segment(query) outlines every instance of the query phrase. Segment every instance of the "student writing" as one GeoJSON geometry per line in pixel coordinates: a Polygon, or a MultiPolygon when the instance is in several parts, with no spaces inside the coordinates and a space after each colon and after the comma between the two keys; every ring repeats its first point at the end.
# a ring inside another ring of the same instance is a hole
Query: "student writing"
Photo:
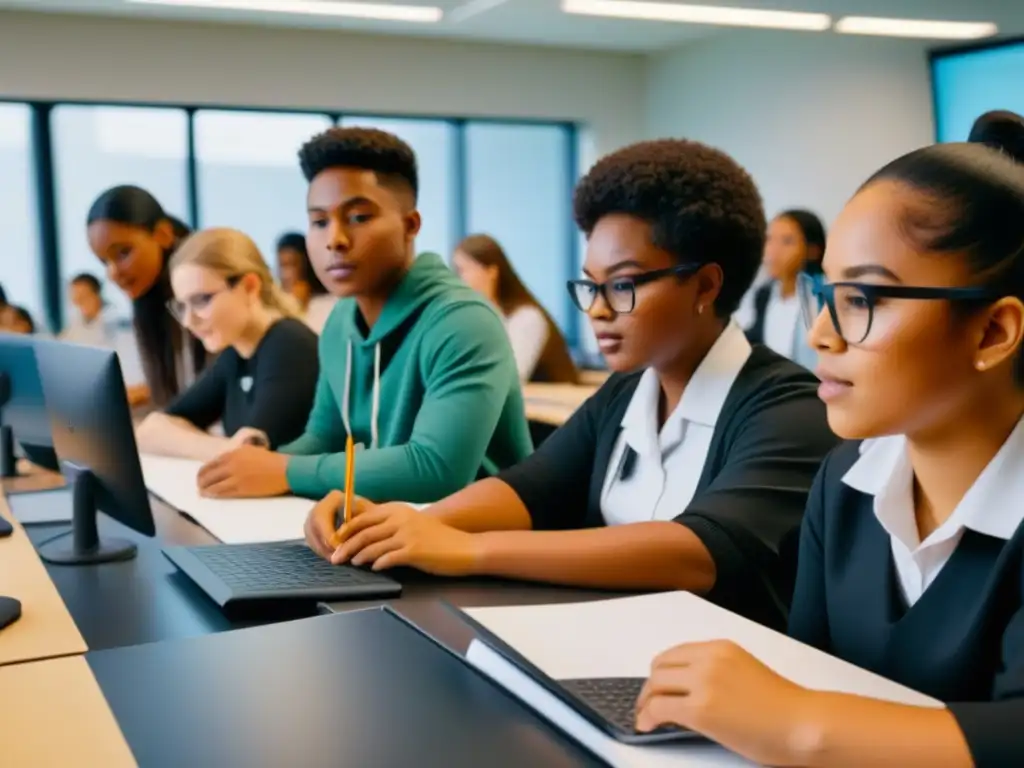
{"type": "Polygon", "coordinates": [[[524,381],[574,384],[577,380],[577,371],[564,338],[549,315],[521,280],[498,242],[489,236],[478,234],[463,239],[456,248],[452,260],[453,269],[469,286],[480,293],[496,306],[502,314],[512,347],[520,377],[524,381]]]}
{"type": "Polygon", "coordinates": [[[335,496],[313,510],[306,534],[310,545],[326,558],[381,568],[404,565],[448,575],[484,574],[607,589],[691,589],[767,623],[781,625],[789,597],[790,577],[782,567],[777,553],[798,529],[813,475],[834,441],[810,373],[761,346],[752,349],[740,328],[728,319],[757,271],[766,226],[760,198],[752,179],[728,156],[694,142],[665,140],[634,145],[601,159],[580,183],[575,193],[575,217],[588,239],[584,279],[571,282],[572,296],[589,318],[609,367],[617,373],[526,461],[494,478],[482,481],[418,514],[405,505],[361,505],[353,521],[334,537],[335,496]]]}
{"type": "Polygon", "coordinates": [[[328,319],[319,341],[320,375],[312,411],[304,434],[275,453],[246,445],[211,462],[198,474],[201,491],[212,496],[259,496],[290,492],[315,498],[344,487],[346,437],[351,436],[360,447],[355,474],[358,491],[378,500],[434,501],[522,459],[531,450],[522,397],[510,346],[497,312],[456,277],[436,254],[415,255],[415,239],[421,223],[416,206],[418,179],[415,155],[409,146],[392,134],[368,129],[339,127],[314,138],[299,152],[303,172],[309,181],[307,246],[318,275],[333,294],[343,298],[328,319]]]}
{"type": "Polygon", "coordinates": [[[802,533],[790,631],[798,639],[948,703],[945,708],[921,708],[801,688],[781,678],[733,644],[718,642],[679,646],[658,658],[639,704],[639,728],[674,722],[697,730],[759,763],[783,766],[1003,767],[1024,765],[1024,356],[1024,165],[1024,120],[985,116],[975,135],[1012,138],[992,141],[1003,152],[976,144],[942,144],[915,151],[878,171],[844,209],[832,230],[822,279],[809,286],[810,339],[820,355],[821,394],[835,432],[852,440],[828,456],[812,490],[802,533]]]}
{"type": "Polygon", "coordinates": [[[217,358],[201,376],[162,411],[150,414],[139,427],[137,437],[141,451],[205,461],[249,440],[275,448],[301,435],[311,408],[318,374],[317,336],[297,318],[297,306],[277,287],[255,243],[243,233],[229,229],[209,229],[186,238],[171,259],[170,268],[174,297],[169,304],[170,312],[217,358]],[[209,427],[220,421],[226,438],[208,434],[209,427]]]}
{"type": "Polygon", "coordinates": [[[147,384],[129,387],[129,398],[133,406],[150,401],[158,407],[165,406],[182,390],[190,384],[205,364],[206,356],[202,344],[187,333],[167,312],[166,303],[172,296],[168,266],[169,258],[178,244],[190,232],[185,225],[167,214],[156,199],[145,190],[132,186],[119,186],[107,190],[94,201],[87,215],[87,235],[90,248],[106,267],[108,277],[132,300],[134,331],[147,384]]]}

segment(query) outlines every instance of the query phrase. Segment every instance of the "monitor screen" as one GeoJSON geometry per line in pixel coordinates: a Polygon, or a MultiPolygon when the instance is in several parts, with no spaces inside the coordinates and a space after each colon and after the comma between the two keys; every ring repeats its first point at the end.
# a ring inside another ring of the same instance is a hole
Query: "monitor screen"
{"type": "Polygon", "coordinates": [[[931,60],[937,140],[941,142],[965,141],[976,118],[989,110],[1006,110],[1024,114],[1024,40],[1015,43],[971,50],[936,54],[931,60]]]}

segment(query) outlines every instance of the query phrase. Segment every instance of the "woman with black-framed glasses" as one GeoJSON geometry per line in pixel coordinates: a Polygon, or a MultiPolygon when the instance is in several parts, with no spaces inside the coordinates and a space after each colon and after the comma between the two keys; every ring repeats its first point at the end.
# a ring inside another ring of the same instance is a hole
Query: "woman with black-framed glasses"
{"type": "Polygon", "coordinates": [[[1003,113],[980,117],[969,143],[930,146],[899,158],[874,175],[849,202],[833,226],[821,277],[804,279],[802,295],[810,340],[819,354],[820,396],[827,404],[829,424],[847,441],[827,458],[812,490],[802,533],[789,632],[797,639],[933,697],[935,706],[914,706],[801,688],[775,674],[735,645],[720,643],[680,646],[660,656],[638,705],[641,729],[672,722],[697,729],[756,762],[773,765],[1001,768],[1024,765],[1024,118],[1003,113]]]}
{"type": "Polygon", "coordinates": [[[476,483],[419,514],[407,506],[359,504],[354,521],[342,528],[333,560],[387,568],[402,564],[445,575],[487,575],[617,590],[684,589],[696,591],[755,620],[780,627],[785,619],[792,581],[779,554],[799,526],[812,478],[834,442],[810,373],[764,347],[752,348],[741,329],[729,319],[757,271],[766,225],[760,197],[750,176],[727,155],[694,142],[665,140],[632,145],[600,160],[580,183],[575,194],[575,219],[588,238],[584,278],[569,282],[570,296],[587,316],[613,377],[526,460],[496,477],[476,483]]]}

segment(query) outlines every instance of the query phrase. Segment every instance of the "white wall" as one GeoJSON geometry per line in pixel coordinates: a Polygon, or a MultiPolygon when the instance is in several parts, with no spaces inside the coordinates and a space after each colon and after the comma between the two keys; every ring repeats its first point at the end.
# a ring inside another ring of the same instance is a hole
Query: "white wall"
{"type": "Polygon", "coordinates": [[[338,32],[188,23],[150,22],[111,18],[0,12],[0,96],[23,98],[110,100],[319,108],[377,113],[565,119],[585,123],[599,152],[604,153],[643,136],[646,59],[633,55],[347,34],[338,32]]]}
{"type": "Polygon", "coordinates": [[[768,216],[786,207],[809,207],[830,223],[859,184],[885,163],[910,150],[934,141],[931,94],[925,42],[824,34],[746,31],[724,34],[651,59],[648,73],[648,135],[687,137],[719,147],[731,154],[753,174],[762,192],[768,216]]]}

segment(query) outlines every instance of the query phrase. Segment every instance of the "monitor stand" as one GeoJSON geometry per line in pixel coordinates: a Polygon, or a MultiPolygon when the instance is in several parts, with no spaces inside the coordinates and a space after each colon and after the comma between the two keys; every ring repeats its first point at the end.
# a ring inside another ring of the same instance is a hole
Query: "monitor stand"
{"type": "Polygon", "coordinates": [[[8,425],[4,424],[0,426],[0,478],[13,478],[17,476],[16,461],[17,461],[14,446],[14,442],[13,429],[8,425]]]}
{"type": "Polygon", "coordinates": [[[0,478],[12,478],[17,476],[16,465],[16,457],[14,449],[14,438],[13,431],[9,425],[3,424],[2,411],[10,398],[11,381],[6,373],[0,372],[0,478]]]}
{"type": "Polygon", "coordinates": [[[72,487],[72,527],[70,543],[65,536],[43,544],[38,550],[41,559],[51,564],[68,565],[87,565],[129,560],[136,556],[137,548],[135,544],[125,539],[115,538],[100,540],[97,527],[97,511],[96,501],[98,481],[89,469],[65,463],[63,467],[65,476],[72,487]]]}

